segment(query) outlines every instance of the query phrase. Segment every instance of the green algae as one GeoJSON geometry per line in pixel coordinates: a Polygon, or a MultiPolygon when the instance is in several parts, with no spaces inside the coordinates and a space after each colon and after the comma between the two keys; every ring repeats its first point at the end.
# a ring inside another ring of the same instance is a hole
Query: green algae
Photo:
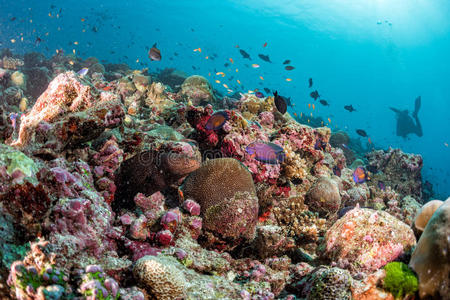
{"type": "Polygon", "coordinates": [[[0,144],[0,165],[6,166],[8,176],[18,170],[20,171],[28,177],[34,177],[38,170],[37,164],[30,158],[23,153],[9,146],[4,144],[0,144]]]}
{"type": "Polygon", "coordinates": [[[413,294],[418,290],[418,280],[412,270],[405,264],[401,262],[392,262],[385,265],[386,276],[384,280],[383,288],[390,292],[394,295],[396,299],[402,299],[404,295],[408,295],[413,294]]]}

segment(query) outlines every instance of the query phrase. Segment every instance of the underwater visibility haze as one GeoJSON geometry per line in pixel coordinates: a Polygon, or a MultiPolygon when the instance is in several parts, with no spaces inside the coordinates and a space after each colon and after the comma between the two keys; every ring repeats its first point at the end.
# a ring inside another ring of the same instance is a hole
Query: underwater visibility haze
{"type": "Polygon", "coordinates": [[[443,0],[254,0],[142,1],[10,1],[0,1],[0,299],[188,299],[413,299],[450,299],[450,215],[450,2],[443,0]]]}

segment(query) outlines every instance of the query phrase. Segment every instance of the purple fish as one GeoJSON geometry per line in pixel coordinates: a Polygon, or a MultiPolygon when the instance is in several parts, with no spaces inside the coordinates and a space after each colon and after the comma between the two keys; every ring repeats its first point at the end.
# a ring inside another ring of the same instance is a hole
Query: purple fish
{"type": "Polygon", "coordinates": [[[357,167],[353,173],[353,179],[355,183],[364,183],[367,179],[367,174],[366,170],[362,167],[357,167]]]}
{"type": "Polygon", "coordinates": [[[341,168],[337,167],[339,166],[334,166],[333,169],[334,176],[335,175],[340,177],[341,175],[341,168]]]}
{"type": "Polygon", "coordinates": [[[229,117],[227,112],[225,111],[219,111],[210,116],[205,126],[205,129],[210,130],[217,130],[221,129],[227,120],[229,120],[229,117]]]}
{"type": "Polygon", "coordinates": [[[88,73],[89,69],[87,68],[83,68],[77,72],[78,75],[83,76],[84,76],[88,73]]]}
{"type": "Polygon", "coordinates": [[[263,98],[264,96],[264,94],[263,93],[258,91],[259,92],[255,92],[255,96],[259,98],[263,98]]]}
{"type": "Polygon", "coordinates": [[[12,125],[13,129],[15,130],[16,128],[18,113],[11,113],[10,116],[9,115],[12,125]]]}
{"type": "Polygon", "coordinates": [[[385,191],[386,187],[384,182],[382,181],[378,181],[378,187],[383,191],[385,191]]]}
{"type": "Polygon", "coordinates": [[[286,155],[283,148],[273,143],[267,142],[254,142],[246,147],[246,152],[253,158],[261,162],[269,164],[276,164],[280,163],[284,161],[286,157],[286,155]]]}

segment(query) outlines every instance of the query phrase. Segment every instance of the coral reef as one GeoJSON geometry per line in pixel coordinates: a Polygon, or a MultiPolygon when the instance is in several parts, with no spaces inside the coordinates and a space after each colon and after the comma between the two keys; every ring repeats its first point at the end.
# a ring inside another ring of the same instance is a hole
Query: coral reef
{"type": "Polygon", "coordinates": [[[448,205],[432,202],[421,207],[421,203],[432,195],[432,184],[421,182],[422,158],[417,155],[403,153],[400,149],[368,150],[344,131],[331,132],[320,117],[282,115],[276,108],[272,96],[265,97],[252,91],[224,96],[203,77],[196,75],[190,77],[176,69],[133,70],[125,64],[108,64],[96,57],[83,58],[60,52],[49,58],[35,52],[17,56],[5,48],[0,55],[0,278],[0,298],[33,299],[288,299],[390,299],[414,296],[413,277],[400,262],[408,263],[418,273],[420,297],[445,297],[448,293],[448,205]],[[248,150],[253,143],[269,144],[283,152],[282,159],[266,161],[248,150]],[[356,184],[352,174],[357,166],[367,169],[370,179],[356,184]],[[411,260],[410,253],[416,242],[415,234],[420,238],[411,260]],[[83,68],[90,69],[85,76],[75,72],[83,68]],[[221,120],[211,127],[213,115],[221,120]]]}
{"type": "Polygon", "coordinates": [[[431,200],[422,206],[422,207],[415,217],[414,226],[422,232],[433,215],[436,210],[443,204],[443,201],[439,200],[431,200]]]}
{"type": "Polygon", "coordinates": [[[341,204],[341,199],[338,186],[333,180],[329,178],[321,177],[316,181],[307,193],[305,200],[305,204],[307,204],[311,211],[318,212],[321,217],[330,216],[337,212],[341,204]]]}
{"type": "Polygon", "coordinates": [[[340,267],[347,268],[353,273],[364,272],[373,272],[382,267],[389,262],[394,260],[402,254],[412,249],[416,242],[414,234],[411,228],[386,212],[356,207],[352,210],[348,212],[329,229],[326,235],[324,256],[336,262],[340,267]]]}
{"type": "Polygon", "coordinates": [[[419,282],[419,293],[421,297],[430,296],[439,296],[446,300],[450,294],[450,242],[449,238],[450,234],[450,197],[436,210],[427,224],[422,234],[412,255],[410,263],[411,268],[418,274],[419,282]]]}
{"type": "Polygon", "coordinates": [[[409,195],[420,201],[422,197],[421,170],[423,165],[423,160],[420,155],[416,155],[403,153],[400,149],[393,149],[391,148],[386,151],[380,150],[371,152],[366,155],[369,167],[383,173],[381,177],[384,182],[389,182],[389,185],[395,189],[402,197],[409,195]]]}
{"type": "Polygon", "coordinates": [[[175,259],[169,257],[159,256],[156,257],[152,256],[145,256],[137,261],[133,269],[133,273],[136,279],[144,286],[147,291],[157,299],[165,299],[169,300],[174,299],[183,298],[185,294],[185,282],[186,280],[181,272],[177,268],[172,265],[179,264],[175,259]]]}
{"type": "Polygon", "coordinates": [[[186,179],[183,185],[183,191],[186,197],[191,197],[201,205],[201,215],[204,219],[203,224],[203,228],[210,232],[218,238],[218,242],[208,241],[223,247],[228,246],[219,240],[225,239],[236,241],[228,245],[232,247],[236,242],[243,238],[248,239],[254,238],[258,209],[258,200],[256,196],[256,192],[251,175],[247,169],[237,160],[229,158],[220,158],[207,161],[198,169],[190,174],[186,179]]]}

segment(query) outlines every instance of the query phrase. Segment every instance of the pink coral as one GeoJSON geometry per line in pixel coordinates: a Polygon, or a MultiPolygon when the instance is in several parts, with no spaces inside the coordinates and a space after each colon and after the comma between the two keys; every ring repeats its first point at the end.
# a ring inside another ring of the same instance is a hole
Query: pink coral
{"type": "MultiPolygon", "coordinates": [[[[22,147],[28,144],[33,137],[35,129],[42,120],[49,123],[54,123],[62,118],[67,117],[68,114],[72,114],[72,119],[68,118],[61,124],[58,130],[61,131],[58,135],[62,140],[67,140],[74,135],[75,131],[79,135],[83,134],[86,135],[91,134],[96,131],[88,132],[87,126],[92,126],[92,123],[96,123],[96,126],[105,128],[115,126],[119,124],[124,116],[124,112],[120,101],[117,97],[113,97],[106,93],[98,93],[95,88],[85,83],[73,72],[67,72],[59,75],[50,83],[47,89],[37,100],[35,104],[29,113],[22,117],[18,140],[12,145],[22,147]],[[89,111],[87,117],[75,114],[83,111],[89,111]]],[[[97,129],[98,134],[103,131],[97,129]]]]}
{"type": "Polygon", "coordinates": [[[398,256],[414,246],[416,242],[414,234],[410,227],[394,217],[385,212],[368,209],[361,209],[358,207],[348,212],[331,227],[326,235],[326,245],[325,256],[336,262],[342,267],[349,268],[351,272],[371,272],[375,271],[389,262],[397,258],[398,256]]]}

